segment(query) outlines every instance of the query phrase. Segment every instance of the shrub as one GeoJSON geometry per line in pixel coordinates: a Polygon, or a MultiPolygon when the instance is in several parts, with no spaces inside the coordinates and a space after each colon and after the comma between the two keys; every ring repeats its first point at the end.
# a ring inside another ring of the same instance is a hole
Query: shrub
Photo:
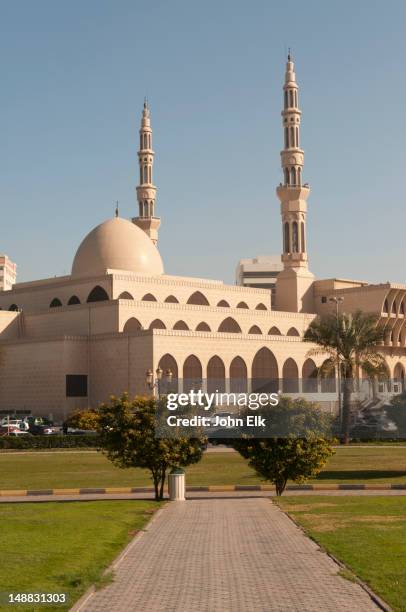
{"type": "Polygon", "coordinates": [[[100,446],[99,436],[95,435],[47,435],[31,436],[28,435],[24,436],[6,436],[0,437],[0,449],[41,449],[64,448],[96,448],[100,446]]]}

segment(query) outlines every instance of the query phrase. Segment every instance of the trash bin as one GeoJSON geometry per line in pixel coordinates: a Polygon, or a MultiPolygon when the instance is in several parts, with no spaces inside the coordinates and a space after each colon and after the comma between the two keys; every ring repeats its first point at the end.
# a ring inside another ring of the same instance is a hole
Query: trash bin
{"type": "Polygon", "coordinates": [[[183,469],[179,468],[173,468],[168,477],[168,482],[169,496],[170,500],[177,501],[185,501],[185,473],[183,469]]]}

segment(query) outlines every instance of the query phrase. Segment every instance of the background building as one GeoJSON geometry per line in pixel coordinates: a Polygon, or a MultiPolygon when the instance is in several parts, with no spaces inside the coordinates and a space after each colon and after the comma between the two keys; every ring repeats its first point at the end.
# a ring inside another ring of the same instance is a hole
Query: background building
{"type": "Polygon", "coordinates": [[[242,286],[267,289],[271,289],[272,295],[275,293],[276,281],[279,272],[283,270],[283,266],[280,255],[273,255],[271,256],[260,256],[249,259],[241,259],[238,264],[236,270],[236,284],[242,286]]]}
{"type": "Polygon", "coordinates": [[[11,261],[7,255],[0,255],[0,291],[10,290],[16,282],[17,271],[17,265],[11,261]]]}

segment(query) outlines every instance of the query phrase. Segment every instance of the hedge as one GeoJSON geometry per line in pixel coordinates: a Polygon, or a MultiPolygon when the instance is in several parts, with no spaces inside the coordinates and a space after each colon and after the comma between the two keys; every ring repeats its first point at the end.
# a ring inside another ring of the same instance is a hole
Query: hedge
{"type": "Polygon", "coordinates": [[[95,435],[71,435],[43,435],[31,436],[27,435],[15,436],[4,436],[0,437],[0,449],[39,449],[62,448],[84,448],[89,447],[94,448],[99,447],[99,436],[95,435]]]}

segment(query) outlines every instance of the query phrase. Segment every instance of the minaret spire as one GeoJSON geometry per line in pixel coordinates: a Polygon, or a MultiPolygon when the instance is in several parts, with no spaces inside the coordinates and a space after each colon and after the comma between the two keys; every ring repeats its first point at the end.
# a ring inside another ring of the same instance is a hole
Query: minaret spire
{"type": "Polygon", "coordinates": [[[140,141],[140,145],[138,153],[139,163],[139,184],[136,188],[137,198],[139,210],[139,216],[131,220],[144,231],[151,239],[154,244],[157,244],[158,238],[158,230],[160,226],[160,218],[155,216],[156,188],[153,182],[153,170],[154,152],[152,148],[152,133],[150,117],[150,111],[145,97],[142,113],[140,131],[139,129],[140,141]]]}
{"type": "Polygon", "coordinates": [[[284,147],[281,153],[281,162],[284,180],[277,189],[277,195],[281,203],[283,247],[282,260],[285,270],[278,275],[277,290],[277,309],[297,312],[311,312],[313,308],[311,292],[309,288],[309,282],[313,282],[313,276],[308,269],[306,231],[307,199],[311,190],[307,183],[303,184],[304,151],[300,147],[300,131],[301,113],[298,102],[298,88],[293,61],[289,50],[286,66],[283,99],[282,121],[284,137],[284,147]]]}

